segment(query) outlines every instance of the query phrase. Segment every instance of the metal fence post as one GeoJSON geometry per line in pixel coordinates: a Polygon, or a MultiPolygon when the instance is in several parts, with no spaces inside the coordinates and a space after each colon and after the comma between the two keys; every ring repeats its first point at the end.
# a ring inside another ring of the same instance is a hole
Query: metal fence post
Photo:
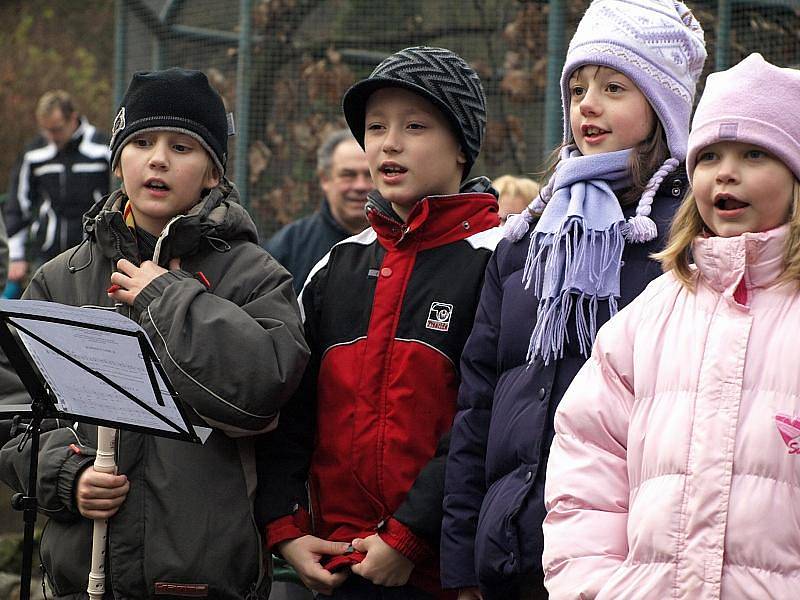
{"type": "Polygon", "coordinates": [[[730,41],[731,19],[731,0],[718,0],[717,7],[717,29],[715,59],[715,70],[719,71],[729,68],[730,56],[730,41]]]}
{"type": "Polygon", "coordinates": [[[164,41],[157,31],[154,37],[151,58],[151,70],[155,71],[164,69],[164,63],[165,51],[164,47],[165,39],[164,41]]]}
{"type": "Polygon", "coordinates": [[[236,101],[236,155],[234,174],[234,180],[239,188],[241,205],[246,209],[250,206],[248,190],[249,186],[248,175],[249,120],[250,106],[251,37],[252,23],[252,0],[240,0],[240,31],[237,60],[236,101]]]}
{"type": "Polygon", "coordinates": [[[114,119],[116,109],[120,104],[125,91],[126,79],[125,75],[127,34],[127,9],[125,0],[116,0],[115,13],[115,33],[114,56],[113,91],[113,103],[111,108],[112,112],[110,120],[114,119]]]}
{"type": "Polygon", "coordinates": [[[547,30],[548,50],[545,95],[544,146],[543,154],[547,156],[551,150],[561,143],[563,134],[562,125],[562,103],[560,91],[560,79],[566,50],[565,45],[566,11],[564,0],[550,0],[547,30]]]}

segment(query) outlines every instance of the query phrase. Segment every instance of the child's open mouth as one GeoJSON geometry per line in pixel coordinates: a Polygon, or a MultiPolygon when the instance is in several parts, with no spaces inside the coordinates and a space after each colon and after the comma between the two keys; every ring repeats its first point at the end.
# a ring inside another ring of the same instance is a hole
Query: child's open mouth
{"type": "Polygon", "coordinates": [[[151,179],[146,182],[145,185],[146,188],[156,191],[169,191],[169,186],[162,181],[157,179],[151,179]]]}
{"type": "Polygon", "coordinates": [[[747,207],[749,204],[738,199],[734,196],[729,194],[718,194],[714,200],[714,206],[718,211],[727,212],[738,211],[747,207]]]}
{"type": "Polygon", "coordinates": [[[408,169],[396,163],[388,162],[383,162],[378,169],[383,176],[384,180],[391,181],[395,180],[399,178],[408,171],[408,169]]]}
{"type": "Polygon", "coordinates": [[[585,140],[590,142],[594,141],[598,141],[604,136],[610,132],[599,127],[592,125],[584,125],[581,127],[581,131],[585,140]]]}

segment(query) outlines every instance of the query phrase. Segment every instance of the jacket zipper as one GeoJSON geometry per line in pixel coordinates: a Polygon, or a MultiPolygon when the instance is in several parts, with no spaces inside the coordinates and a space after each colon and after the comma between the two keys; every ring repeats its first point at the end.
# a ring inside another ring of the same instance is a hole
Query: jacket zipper
{"type": "Polygon", "coordinates": [[[157,240],[152,261],[157,265],[159,265],[161,250],[162,243],[169,235],[171,226],[176,222],[181,219],[186,217],[186,215],[175,215],[166,225],[159,236],[157,240]]]}
{"type": "Polygon", "coordinates": [[[379,217],[399,230],[401,234],[396,243],[399,244],[404,240],[407,234],[411,231],[411,227],[406,223],[401,223],[387,215],[381,210],[379,206],[372,207],[377,217],[379,217]]]}

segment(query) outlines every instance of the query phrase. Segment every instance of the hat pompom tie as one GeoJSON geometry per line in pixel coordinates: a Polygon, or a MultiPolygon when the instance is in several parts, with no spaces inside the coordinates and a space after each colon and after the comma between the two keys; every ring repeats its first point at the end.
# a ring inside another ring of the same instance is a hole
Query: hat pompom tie
{"type": "Polygon", "coordinates": [[[669,157],[651,177],[638,203],[635,216],[631,217],[625,225],[623,231],[626,241],[633,243],[642,243],[650,241],[656,238],[659,232],[656,225],[649,216],[655,194],[666,176],[676,170],[680,163],[677,159],[669,157]]]}
{"type": "Polygon", "coordinates": [[[624,235],[627,242],[634,243],[643,243],[655,239],[658,233],[657,226],[649,216],[637,215],[630,218],[624,227],[624,235]]]}
{"type": "Polygon", "coordinates": [[[534,218],[528,207],[520,214],[509,215],[503,233],[504,237],[512,242],[516,242],[522,239],[529,229],[530,224],[533,222],[534,218]]]}

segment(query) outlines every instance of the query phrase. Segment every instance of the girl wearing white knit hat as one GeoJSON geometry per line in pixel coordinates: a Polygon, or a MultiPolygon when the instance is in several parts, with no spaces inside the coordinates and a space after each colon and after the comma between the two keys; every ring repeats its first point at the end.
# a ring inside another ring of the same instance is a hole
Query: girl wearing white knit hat
{"type": "Polygon", "coordinates": [[[447,464],[441,549],[443,586],[460,590],[460,599],[546,599],[541,564],[545,472],[552,435],[552,416],[564,392],[589,355],[597,328],[643,290],[661,271],[649,255],[663,248],[668,226],[685,190],[684,158],[695,85],[706,56],[701,28],[686,5],[673,0],[594,0],[581,21],[569,47],[561,80],[564,109],[564,141],[556,169],[529,210],[507,224],[507,235],[489,263],[475,326],[462,356],[459,413],[455,421],[447,464]],[[534,224],[532,210],[542,215],[534,224]]]}

